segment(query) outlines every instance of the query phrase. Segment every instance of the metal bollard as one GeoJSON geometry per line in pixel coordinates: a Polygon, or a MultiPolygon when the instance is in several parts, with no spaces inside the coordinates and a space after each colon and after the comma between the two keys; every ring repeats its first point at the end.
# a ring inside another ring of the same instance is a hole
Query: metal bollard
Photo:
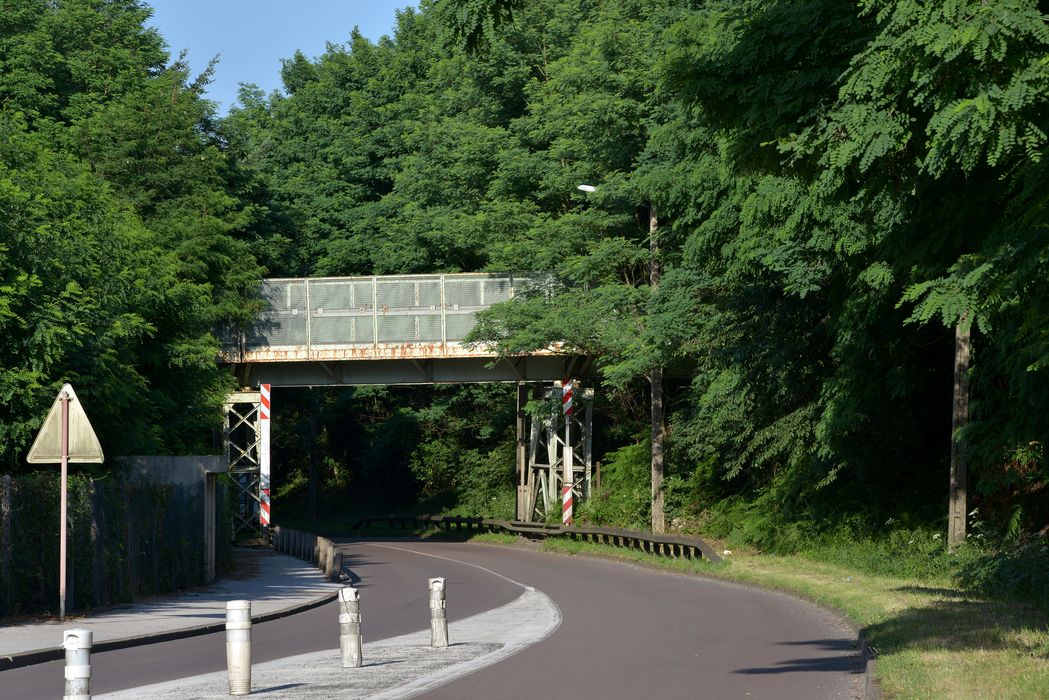
{"type": "Polygon", "coordinates": [[[448,647],[448,638],[446,608],[445,578],[440,577],[428,579],[431,616],[431,647],[448,647]]]}
{"type": "Polygon", "coordinates": [[[63,646],[65,650],[66,661],[65,670],[65,692],[62,700],[90,700],[90,678],[91,674],[90,655],[92,644],[92,631],[84,629],[72,629],[63,631],[63,646]]]}
{"type": "Polygon", "coordinates": [[[339,616],[340,632],[340,645],[342,664],[343,668],[357,668],[362,667],[362,636],[360,623],[361,621],[358,591],[352,587],[344,587],[339,592],[340,612],[339,616]]]}
{"type": "Polygon", "coordinates": [[[235,600],[227,602],[226,633],[226,642],[229,689],[229,695],[249,695],[251,688],[251,602],[246,600],[235,600]]]}

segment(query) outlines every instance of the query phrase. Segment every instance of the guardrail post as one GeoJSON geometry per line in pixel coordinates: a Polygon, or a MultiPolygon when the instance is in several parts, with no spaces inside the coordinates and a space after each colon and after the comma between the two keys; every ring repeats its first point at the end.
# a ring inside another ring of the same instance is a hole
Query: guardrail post
{"type": "Polygon", "coordinates": [[[246,600],[235,600],[227,602],[226,633],[226,643],[229,689],[229,695],[250,695],[251,680],[251,602],[246,600]]]}
{"type": "Polygon", "coordinates": [[[91,674],[90,655],[92,644],[92,631],[85,629],[72,629],[63,631],[63,646],[65,650],[65,680],[63,700],[90,700],[90,678],[91,674]]]}
{"type": "Polygon", "coordinates": [[[360,624],[361,620],[358,591],[352,587],[344,587],[339,592],[340,612],[339,616],[340,630],[340,647],[342,664],[343,668],[357,668],[362,667],[362,636],[360,624]]]}
{"type": "Polygon", "coordinates": [[[428,579],[431,616],[431,647],[448,647],[446,604],[445,579],[441,577],[428,579]]]}

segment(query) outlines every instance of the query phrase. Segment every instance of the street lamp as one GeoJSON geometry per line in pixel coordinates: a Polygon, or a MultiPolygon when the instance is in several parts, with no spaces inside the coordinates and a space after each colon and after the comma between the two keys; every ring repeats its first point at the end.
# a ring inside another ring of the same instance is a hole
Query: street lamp
{"type": "MultiPolygon", "coordinates": [[[[663,387],[663,368],[659,366],[652,369],[649,374],[651,390],[650,398],[651,432],[651,515],[652,531],[656,533],[665,532],[664,496],[662,486],[664,478],[664,447],[666,432],[664,418],[663,387]]],[[[659,250],[657,230],[658,226],[655,204],[649,203],[650,288],[653,292],[658,289],[662,270],[659,258],[659,250]]],[[[587,184],[579,184],[576,189],[588,193],[597,192],[597,187],[587,184]]]]}

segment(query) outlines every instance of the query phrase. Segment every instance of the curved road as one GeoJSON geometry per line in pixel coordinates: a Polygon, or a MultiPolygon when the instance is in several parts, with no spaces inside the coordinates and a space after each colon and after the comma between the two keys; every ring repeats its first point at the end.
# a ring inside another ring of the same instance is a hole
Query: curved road
{"type": "Polygon", "coordinates": [[[427,698],[529,697],[536,694],[552,698],[759,698],[862,698],[863,678],[854,632],[833,614],[821,608],[778,593],[708,579],[659,572],[612,561],[479,546],[467,548],[429,543],[411,549],[449,555],[490,568],[542,590],[562,609],[563,623],[548,639],[503,662],[437,689],[427,698]]]}
{"type": "MultiPolygon", "coordinates": [[[[448,614],[452,621],[503,605],[518,597],[521,588],[494,573],[537,587],[561,608],[563,623],[550,637],[506,660],[431,691],[424,697],[453,699],[499,697],[600,698],[758,698],[862,698],[863,678],[854,632],[829,611],[784,595],[707,579],[663,573],[610,561],[552,555],[515,548],[436,542],[346,540],[340,547],[361,593],[366,642],[424,629],[429,615],[425,578],[444,575],[448,583],[448,614]]],[[[92,656],[92,692],[97,694],[224,669],[224,636],[216,634],[92,656]]],[[[257,662],[338,647],[335,604],[254,627],[253,660],[257,662]]],[[[62,696],[62,666],[56,662],[0,673],[0,698],[58,698],[62,696]]]]}

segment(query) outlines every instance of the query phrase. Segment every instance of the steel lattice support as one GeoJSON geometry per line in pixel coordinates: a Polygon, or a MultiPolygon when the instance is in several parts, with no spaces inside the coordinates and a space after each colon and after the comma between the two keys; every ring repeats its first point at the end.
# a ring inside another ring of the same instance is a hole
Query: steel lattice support
{"type": "MultiPolygon", "coordinates": [[[[554,382],[552,387],[537,387],[533,398],[549,403],[549,411],[542,417],[523,417],[523,392],[519,392],[519,431],[523,429],[525,420],[529,425],[527,441],[523,446],[519,435],[519,453],[523,447],[524,459],[518,458],[519,479],[517,519],[527,521],[545,521],[556,514],[559,522],[561,511],[561,494],[564,481],[563,467],[566,453],[565,432],[565,417],[561,410],[561,382],[554,382]],[[523,466],[524,474],[519,473],[523,466]]],[[[579,388],[576,381],[576,410],[567,418],[572,422],[569,434],[572,450],[572,490],[576,502],[590,498],[593,468],[592,431],[594,388],[579,388]]]]}
{"type": "Polygon", "coordinates": [[[262,432],[260,410],[261,400],[259,391],[238,391],[229,395],[226,400],[223,439],[231,479],[234,485],[235,501],[233,516],[233,539],[262,537],[259,515],[262,432]]]}

